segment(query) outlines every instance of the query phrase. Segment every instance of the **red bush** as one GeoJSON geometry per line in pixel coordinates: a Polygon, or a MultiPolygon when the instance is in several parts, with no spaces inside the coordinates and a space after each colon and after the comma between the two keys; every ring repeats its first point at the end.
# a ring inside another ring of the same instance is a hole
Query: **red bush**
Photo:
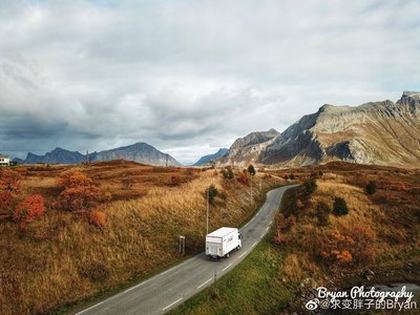
{"type": "Polygon", "coordinates": [[[95,206],[105,198],[100,190],[89,177],[77,170],[70,170],[61,174],[58,180],[58,185],[64,189],[59,196],[56,206],[68,211],[85,211],[95,206]]]}
{"type": "Polygon", "coordinates": [[[59,186],[65,189],[68,188],[77,188],[83,186],[90,186],[94,185],[94,184],[91,178],[87,177],[86,175],[81,172],[77,170],[71,170],[61,173],[60,176],[57,182],[59,186]]]}
{"type": "Polygon", "coordinates": [[[238,175],[237,179],[238,181],[239,182],[244,185],[248,185],[249,184],[249,180],[248,175],[244,172],[240,172],[238,175]]]}
{"type": "Polygon", "coordinates": [[[43,216],[45,212],[44,198],[40,195],[32,195],[27,197],[18,203],[13,214],[13,219],[17,222],[21,223],[23,226],[32,221],[43,216]]]}
{"type": "Polygon", "coordinates": [[[103,227],[106,225],[107,221],[107,217],[106,213],[103,212],[98,210],[95,210],[91,212],[89,216],[89,222],[94,225],[98,227],[103,227]]]}
{"type": "Polygon", "coordinates": [[[17,192],[20,190],[21,184],[21,175],[17,172],[12,170],[6,169],[0,171],[0,190],[4,191],[13,192],[17,192]]]}
{"type": "Polygon", "coordinates": [[[336,262],[340,264],[348,264],[352,262],[356,264],[362,264],[372,262],[375,257],[374,244],[373,244],[376,238],[376,234],[370,227],[354,226],[352,227],[342,228],[340,231],[336,229],[330,229],[318,234],[318,238],[316,242],[318,244],[317,249],[319,257],[320,256],[327,262],[332,263],[336,262]]]}
{"type": "Polygon", "coordinates": [[[0,194],[0,212],[8,212],[12,206],[13,201],[13,197],[11,192],[7,191],[1,191],[0,194]]]}

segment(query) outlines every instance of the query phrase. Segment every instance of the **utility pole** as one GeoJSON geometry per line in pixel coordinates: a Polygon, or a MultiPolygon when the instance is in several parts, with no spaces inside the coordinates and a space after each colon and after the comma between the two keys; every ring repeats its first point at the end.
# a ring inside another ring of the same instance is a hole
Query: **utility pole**
{"type": "Polygon", "coordinates": [[[207,205],[206,222],[206,231],[207,231],[206,235],[210,234],[209,233],[209,188],[207,188],[207,194],[206,192],[207,199],[206,197],[207,201],[207,205]]]}
{"type": "Polygon", "coordinates": [[[250,180],[251,186],[250,184],[251,194],[251,204],[253,204],[253,197],[252,182],[252,174],[250,180]]]}

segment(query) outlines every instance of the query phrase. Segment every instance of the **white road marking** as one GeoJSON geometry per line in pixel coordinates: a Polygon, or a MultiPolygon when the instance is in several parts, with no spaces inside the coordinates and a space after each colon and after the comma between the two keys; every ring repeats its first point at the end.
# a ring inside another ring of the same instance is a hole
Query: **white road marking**
{"type": "Polygon", "coordinates": [[[240,258],[241,258],[248,252],[246,251],[242,253],[239,257],[240,258]]]}
{"type": "Polygon", "coordinates": [[[182,300],[182,297],[172,303],[163,308],[162,311],[165,311],[169,308],[177,303],[182,300]]]}
{"type": "Polygon", "coordinates": [[[229,265],[222,269],[222,271],[224,271],[228,269],[228,268],[232,266],[232,263],[229,264],[229,265]]]}
{"type": "Polygon", "coordinates": [[[199,289],[211,281],[213,278],[211,278],[209,279],[197,287],[197,289],[199,289]]]}
{"type": "Polygon", "coordinates": [[[129,288],[124,291],[123,293],[126,293],[139,287],[147,283],[149,280],[147,280],[139,284],[129,288]]]}
{"type": "Polygon", "coordinates": [[[254,242],[251,247],[252,247],[252,248],[256,246],[257,242],[254,242]]]}
{"type": "Polygon", "coordinates": [[[266,227],[265,231],[267,232],[269,229],[269,227],[266,227]]]}
{"type": "Polygon", "coordinates": [[[83,310],[75,314],[77,315],[81,314],[91,309],[104,303],[106,300],[101,302],[100,302],[83,310]]]}

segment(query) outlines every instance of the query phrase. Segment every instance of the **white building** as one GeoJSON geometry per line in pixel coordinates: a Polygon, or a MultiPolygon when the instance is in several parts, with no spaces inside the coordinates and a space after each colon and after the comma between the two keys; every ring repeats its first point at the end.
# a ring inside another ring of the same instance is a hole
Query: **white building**
{"type": "Polygon", "coordinates": [[[10,164],[10,157],[5,155],[0,154],[0,166],[9,166],[10,164]]]}

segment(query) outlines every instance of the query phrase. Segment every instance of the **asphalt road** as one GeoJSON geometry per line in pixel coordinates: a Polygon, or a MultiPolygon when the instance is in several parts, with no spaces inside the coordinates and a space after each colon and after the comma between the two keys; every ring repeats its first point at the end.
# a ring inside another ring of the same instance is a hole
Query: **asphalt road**
{"type": "Polygon", "coordinates": [[[211,284],[217,279],[230,271],[246,257],[264,236],[268,231],[278,208],[284,192],[293,185],[276,188],[268,192],[265,203],[254,217],[241,229],[242,237],[242,249],[232,252],[229,258],[225,258],[218,261],[209,261],[203,253],[197,255],[176,266],[171,268],[103,301],[77,313],[87,315],[110,314],[114,315],[127,314],[145,315],[162,314],[174,308],[211,284]]]}

